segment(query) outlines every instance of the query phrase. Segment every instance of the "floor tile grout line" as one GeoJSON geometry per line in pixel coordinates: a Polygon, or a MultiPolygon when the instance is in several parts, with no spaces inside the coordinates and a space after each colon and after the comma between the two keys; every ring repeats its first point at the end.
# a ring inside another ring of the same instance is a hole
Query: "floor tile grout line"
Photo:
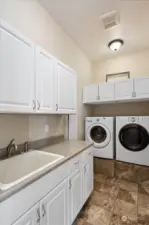
{"type": "MultiPolygon", "coordinates": [[[[110,213],[107,207],[106,209],[104,206],[100,206],[100,205],[98,206],[102,208],[100,209],[103,209],[107,212],[109,212],[109,220],[107,216],[107,224],[104,225],[112,225],[112,216],[113,216],[116,205],[116,202],[118,198],[118,196],[120,189],[120,183],[123,179],[107,178],[109,177],[104,176],[102,177],[106,177],[105,178],[104,182],[101,182],[101,185],[107,184],[108,186],[113,187],[114,187],[114,186],[118,188],[117,193],[118,194],[114,195],[112,194],[116,192],[110,192],[112,193],[110,197],[110,195],[111,194],[107,194],[109,197],[108,199],[113,196],[114,196],[114,200],[112,204],[111,203],[112,208],[110,213]],[[109,183],[106,181],[109,180],[109,183]],[[115,179],[115,183],[114,181],[113,179],[115,179]],[[119,182],[117,182],[118,180],[119,182]]],[[[137,187],[136,191],[132,191],[127,190],[125,191],[132,192],[136,193],[137,191],[136,207],[137,218],[136,218],[138,222],[138,209],[139,203],[138,205],[139,195],[139,186],[137,183],[137,187]]],[[[127,182],[136,184],[136,182],[127,181],[126,179],[127,182]]],[[[100,180],[96,179],[93,180],[98,181],[99,181],[100,184],[100,180]]],[[[99,187],[99,193],[101,187],[99,185],[100,189],[99,187]]],[[[82,224],[85,224],[85,220],[84,223],[82,224]]]]}

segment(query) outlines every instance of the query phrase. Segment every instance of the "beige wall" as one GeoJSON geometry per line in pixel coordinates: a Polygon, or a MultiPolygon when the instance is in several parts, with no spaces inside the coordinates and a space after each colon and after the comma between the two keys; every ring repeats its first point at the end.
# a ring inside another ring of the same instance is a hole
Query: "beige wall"
{"type": "MultiPolygon", "coordinates": [[[[84,138],[84,125],[83,120],[88,111],[81,105],[82,87],[90,83],[91,77],[91,63],[86,56],[79,48],[69,36],[65,33],[40,4],[37,0],[4,0],[0,2],[0,17],[20,31],[26,36],[39,45],[47,50],[52,54],[71,67],[77,72],[78,78],[77,119],[78,117],[78,138],[84,138]]],[[[15,115],[0,115],[0,148],[5,146],[12,137],[16,138],[17,142],[20,143],[27,140],[34,140],[43,137],[50,136],[54,134],[61,133],[65,133],[66,129],[65,117],[52,115],[48,116],[40,115],[42,116],[15,115]],[[44,127],[47,123],[49,126],[49,132],[45,133],[44,127]]]]}
{"type": "Polygon", "coordinates": [[[130,75],[131,77],[144,76],[148,76],[149,74],[149,61],[148,63],[149,55],[149,49],[139,52],[135,52],[130,54],[126,54],[122,56],[116,57],[114,57],[111,59],[106,60],[98,62],[94,62],[93,65],[93,77],[92,81],[93,83],[100,82],[104,82],[106,79],[106,74],[110,74],[128,71],[130,71],[130,75]]]}
{"type": "MultiPolygon", "coordinates": [[[[99,62],[94,62],[93,65],[93,76],[92,83],[97,83],[104,82],[106,78],[106,74],[110,74],[128,71],[130,71],[130,75],[131,77],[144,76],[148,76],[149,74],[149,49],[140,52],[136,52],[129,54],[128,54],[103,61],[99,62]]],[[[111,104],[99,106],[94,106],[92,111],[92,115],[95,116],[107,116],[128,115],[149,115],[149,104],[148,102],[146,103],[139,103],[111,104]]]]}

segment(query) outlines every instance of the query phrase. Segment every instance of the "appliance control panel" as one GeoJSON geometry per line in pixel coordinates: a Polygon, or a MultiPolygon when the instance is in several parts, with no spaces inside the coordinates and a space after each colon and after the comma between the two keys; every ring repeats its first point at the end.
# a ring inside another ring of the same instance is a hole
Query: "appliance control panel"
{"type": "Polygon", "coordinates": [[[149,116],[141,116],[143,117],[139,117],[139,121],[142,121],[140,120],[145,121],[149,121],[149,116]]]}
{"type": "Polygon", "coordinates": [[[131,116],[133,117],[128,117],[128,122],[133,123],[137,123],[139,120],[139,118],[135,116],[131,116]]]}
{"type": "Polygon", "coordinates": [[[139,117],[136,116],[132,117],[134,116],[130,117],[129,116],[128,121],[134,123],[141,121],[149,121],[149,116],[137,116],[139,117]]]}
{"type": "Polygon", "coordinates": [[[90,123],[94,121],[88,119],[88,120],[86,121],[90,123]]]}
{"type": "MultiPolygon", "coordinates": [[[[95,122],[93,123],[98,123],[102,121],[108,120],[108,118],[104,117],[86,117],[86,122],[88,123],[92,123],[95,122]]],[[[111,119],[111,118],[110,117],[110,119],[111,119]]]]}

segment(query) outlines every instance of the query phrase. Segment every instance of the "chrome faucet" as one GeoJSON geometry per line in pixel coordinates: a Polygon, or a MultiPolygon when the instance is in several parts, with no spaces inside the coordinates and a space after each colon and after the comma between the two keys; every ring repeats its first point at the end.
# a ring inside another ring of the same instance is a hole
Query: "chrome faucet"
{"type": "Polygon", "coordinates": [[[29,144],[27,140],[24,144],[24,152],[28,152],[29,150],[29,145],[28,147],[29,144]]]}
{"type": "Polygon", "coordinates": [[[12,139],[7,147],[7,156],[8,158],[15,154],[17,151],[18,147],[15,143],[15,139],[12,139]]]}

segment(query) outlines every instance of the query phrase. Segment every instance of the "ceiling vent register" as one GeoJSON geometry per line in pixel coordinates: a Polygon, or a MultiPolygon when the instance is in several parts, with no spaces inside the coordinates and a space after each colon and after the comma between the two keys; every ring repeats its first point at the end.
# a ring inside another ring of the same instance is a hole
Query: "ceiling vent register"
{"type": "Polygon", "coordinates": [[[103,23],[105,31],[106,30],[110,29],[120,24],[120,17],[118,12],[117,11],[113,11],[111,12],[110,12],[101,16],[101,19],[103,23]]]}

